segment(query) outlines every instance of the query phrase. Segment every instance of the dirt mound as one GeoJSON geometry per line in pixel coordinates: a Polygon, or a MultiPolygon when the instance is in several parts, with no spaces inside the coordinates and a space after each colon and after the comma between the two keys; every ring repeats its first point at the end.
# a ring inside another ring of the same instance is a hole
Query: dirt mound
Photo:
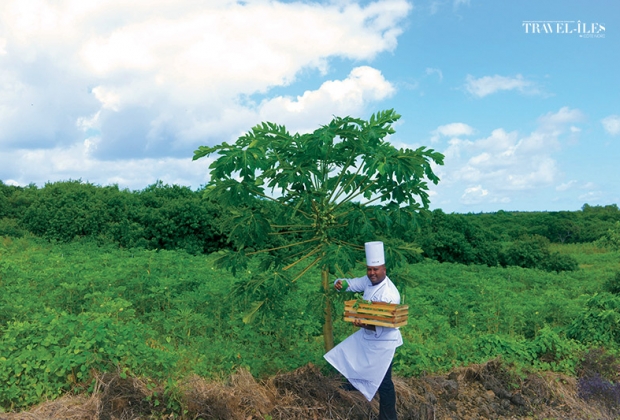
{"type": "MultiPolygon", "coordinates": [[[[259,383],[247,371],[240,371],[225,382],[208,382],[198,376],[188,378],[173,395],[163,393],[163,388],[136,378],[122,378],[118,375],[107,374],[98,379],[96,390],[91,396],[69,396],[34,407],[29,412],[0,414],[0,420],[58,420],[180,419],[250,420],[255,419],[299,420],[304,419],[365,420],[377,418],[378,402],[376,398],[370,404],[358,391],[347,391],[342,388],[342,378],[335,376],[324,376],[316,366],[308,365],[295,371],[277,375],[259,383]]],[[[394,378],[397,394],[397,408],[400,420],[469,419],[614,419],[604,407],[578,399],[576,379],[555,373],[517,375],[498,359],[487,363],[458,369],[446,375],[424,376],[417,378],[394,378]]]]}

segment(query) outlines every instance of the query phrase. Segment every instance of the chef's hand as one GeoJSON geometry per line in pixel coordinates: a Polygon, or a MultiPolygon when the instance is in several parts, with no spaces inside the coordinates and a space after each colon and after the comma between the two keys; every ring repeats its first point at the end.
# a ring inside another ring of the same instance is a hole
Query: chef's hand
{"type": "Polygon", "coordinates": [[[334,286],[336,290],[340,291],[342,288],[342,281],[343,280],[339,279],[335,282],[334,286]]]}
{"type": "Polygon", "coordinates": [[[370,330],[375,331],[376,329],[374,325],[365,324],[360,321],[359,319],[356,319],[353,321],[353,325],[360,328],[364,328],[370,330]]]}

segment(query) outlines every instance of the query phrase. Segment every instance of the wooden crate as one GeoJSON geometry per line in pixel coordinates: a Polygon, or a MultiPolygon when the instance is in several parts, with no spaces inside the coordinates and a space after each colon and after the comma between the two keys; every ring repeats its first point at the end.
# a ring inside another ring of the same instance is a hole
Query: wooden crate
{"type": "Polygon", "coordinates": [[[408,312],[408,305],[391,304],[382,302],[362,303],[355,300],[349,300],[345,302],[344,321],[353,323],[356,319],[365,324],[394,328],[403,326],[407,324],[408,312]]]}

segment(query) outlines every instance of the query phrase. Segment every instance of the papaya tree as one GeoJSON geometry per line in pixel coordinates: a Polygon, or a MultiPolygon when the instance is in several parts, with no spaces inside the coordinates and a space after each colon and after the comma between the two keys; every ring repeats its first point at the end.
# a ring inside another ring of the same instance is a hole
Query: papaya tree
{"type": "MultiPolygon", "coordinates": [[[[290,133],[284,126],[266,122],[257,125],[233,144],[224,143],[214,146],[200,146],[194,153],[193,160],[215,155],[210,167],[210,181],[205,189],[205,195],[231,210],[228,233],[232,249],[220,256],[219,263],[235,272],[246,267],[251,257],[260,254],[269,255],[257,276],[268,274],[280,288],[287,273],[295,272],[288,281],[294,282],[314,267],[320,267],[324,304],[323,336],[326,351],[333,347],[331,287],[330,274],[343,274],[352,269],[363,254],[363,241],[384,239],[389,260],[402,258],[415,249],[401,241],[393,247],[392,233],[414,228],[420,213],[430,206],[427,180],[436,183],[440,180],[433,171],[432,163],[443,164],[443,155],[425,147],[414,149],[397,149],[385,139],[395,132],[393,125],[400,117],[393,109],[375,113],[367,120],[349,117],[334,117],[331,122],[310,133],[290,133]],[[256,201],[270,203],[261,210],[256,201]]],[[[264,294],[252,307],[256,311],[274,295],[264,294]]],[[[254,291],[266,280],[256,280],[254,291]]]]}

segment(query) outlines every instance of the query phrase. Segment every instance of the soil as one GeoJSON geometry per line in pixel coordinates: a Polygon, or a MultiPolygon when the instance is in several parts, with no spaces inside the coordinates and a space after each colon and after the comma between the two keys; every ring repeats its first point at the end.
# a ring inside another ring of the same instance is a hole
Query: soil
{"type": "MultiPolygon", "coordinates": [[[[95,391],[90,395],[69,395],[54,401],[46,402],[25,412],[0,414],[0,420],[107,420],[138,419],[297,420],[349,419],[370,420],[378,418],[378,397],[369,403],[358,391],[347,391],[342,388],[342,378],[335,376],[325,376],[316,366],[308,365],[295,371],[277,375],[262,381],[256,381],[247,371],[240,371],[223,382],[208,382],[199,377],[190,377],[174,395],[163,396],[163,388],[150,386],[138,378],[123,378],[115,374],[106,374],[98,379],[95,391]]],[[[617,418],[608,407],[595,401],[584,401],[578,397],[575,378],[551,372],[518,375],[498,359],[487,363],[457,369],[444,375],[426,375],[414,378],[401,378],[394,376],[397,395],[397,408],[400,420],[541,419],[604,420],[617,418]]]]}

